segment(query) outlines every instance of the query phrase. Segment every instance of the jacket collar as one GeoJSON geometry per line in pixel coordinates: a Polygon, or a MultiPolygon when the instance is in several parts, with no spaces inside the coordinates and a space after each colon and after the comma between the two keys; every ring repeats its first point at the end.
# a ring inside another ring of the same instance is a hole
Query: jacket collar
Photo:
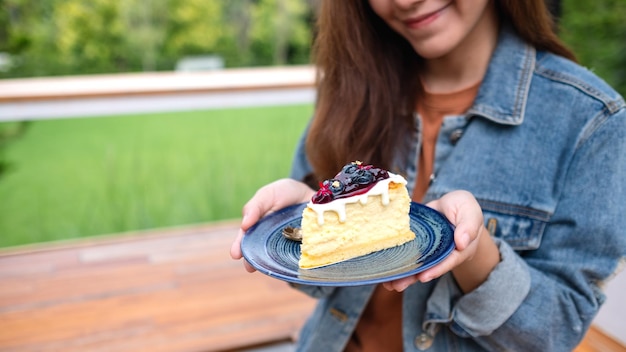
{"type": "Polygon", "coordinates": [[[497,46],[493,54],[487,71],[480,88],[474,104],[468,112],[468,116],[478,115],[498,123],[510,125],[518,125],[523,122],[526,102],[531,83],[532,75],[535,66],[536,54],[534,47],[527,44],[519,37],[515,33],[512,29],[505,25],[500,32],[497,46]]]}

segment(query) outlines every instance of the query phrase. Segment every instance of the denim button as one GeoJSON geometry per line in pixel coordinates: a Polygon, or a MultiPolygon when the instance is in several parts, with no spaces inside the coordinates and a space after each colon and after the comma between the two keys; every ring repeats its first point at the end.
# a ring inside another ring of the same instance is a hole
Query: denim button
{"type": "Polygon", "coordinates": [[[433,342],[433,338],[429,335],[425,333],[422,333],[416,337],[414,342],[417,349],[421,351],[427,350],[428,349],[432,346],[433,342]]]}
{"type": "Polygon", "coordinates": [[[450,142],[454,145],[456,144],[463,134],[463,130],[461,129],[457,129],[453,131],[452,131],[449,137],[450,142]]]}

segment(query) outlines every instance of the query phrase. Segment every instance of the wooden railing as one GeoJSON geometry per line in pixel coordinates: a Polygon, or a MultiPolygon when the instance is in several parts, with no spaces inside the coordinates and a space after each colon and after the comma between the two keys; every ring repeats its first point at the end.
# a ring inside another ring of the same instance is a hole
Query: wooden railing
{"type": "Polygon", "coordinates": [[[101,116],[131,113],[156,112],[262,105],[281,105],[295,103],[310,103],[314,101],[314,91],[315,71],[312,66],[289,66],[282,67],[250,68],[200,72],[165,72],[37,78],[0,80],[0,121],[74,117],[101,116]]]}

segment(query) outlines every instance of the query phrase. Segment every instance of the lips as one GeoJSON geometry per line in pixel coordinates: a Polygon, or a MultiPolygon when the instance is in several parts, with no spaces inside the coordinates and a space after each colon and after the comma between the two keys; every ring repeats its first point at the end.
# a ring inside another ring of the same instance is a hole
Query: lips
{"type": "Polygon", "coordinates": [[[447,7],[451,5],[449,3],[437,10],[426,14],[411,18],[404,20],[403,22],[407,27],[412,28],[419,28],[429,24],[436,20],[447,7]]]}

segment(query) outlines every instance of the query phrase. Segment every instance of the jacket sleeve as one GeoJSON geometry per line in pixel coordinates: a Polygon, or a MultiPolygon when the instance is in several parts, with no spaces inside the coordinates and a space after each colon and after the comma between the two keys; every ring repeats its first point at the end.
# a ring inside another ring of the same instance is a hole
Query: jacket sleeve
{"type": "Polygon", "coordinates": [[[440,278],[427,303],[427,319],[424,323],[424,330],[434,332],[438,324],[446,324],[457,336],[471,338],[488,350],[534,350],[557,351],[573,350],[584,336],[605,298],[601,287],[617,273],[626,260],[626,150],[626,108],[597,121],[588,134],[581,137],[577,150],[570,164],[557,207],[545,229],[539,249],[517,253],[504,241],[497,240],[502,260],[483,284],[470,293],[462,295],[450,274],[440,278]]]}
{"type": "Polygon", "coordinates": [[[304,181],[307,176],[312,172],[312,168],[307,158],[306,153],[305,144],[306,138],[308,131],[308,125],[307,127],[301,136],[296,147],[295,152],[293,156],[292,165],[290,173],[290,178],[300,181],[304,181]]]}

